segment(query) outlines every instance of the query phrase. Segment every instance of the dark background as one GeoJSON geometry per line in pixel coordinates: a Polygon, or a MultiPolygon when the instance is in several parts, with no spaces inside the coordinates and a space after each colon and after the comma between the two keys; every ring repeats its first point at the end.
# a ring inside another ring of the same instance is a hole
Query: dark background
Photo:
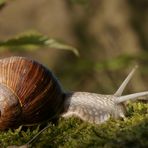
{"type": "Polygon", "coordinates": [[[117,88],[130,70],[136,63],[140,66],[136,74],[126,89],[126,93],[148,90],[147,78],[148,72],[148,0],[70,0],[31,0],[27,1],[21,0],[6,1],[6,5],[0,10],[0,40],[5,40],[13,37],[19,34],[30,31],[36,31],[50,37],[58,39],[79,49],[80,57],[77,57],[69,51],[57,50],[49,48],[45,49],[40,48],[36,52],[0,50],[0,57],[3,57],[15,55],[30,57],[37,60],[52,69],[63,85],[64,89],[69,90],[89,91],[99,93],[106,93],[106,94],[115,92],[117,88]]]}

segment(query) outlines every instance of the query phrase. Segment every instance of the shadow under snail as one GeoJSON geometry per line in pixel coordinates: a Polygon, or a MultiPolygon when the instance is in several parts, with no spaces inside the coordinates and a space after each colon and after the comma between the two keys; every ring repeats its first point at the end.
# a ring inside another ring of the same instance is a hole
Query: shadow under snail
{"type": "Polygon", "coordinates": [[[82,119],[82,120],[97,124],[103,123],[111,117],[116,118],[124,117],[126,112],[124,102],[128,100],[135,100],[141,97],[145,97],[148,95],[148,91],[122,96],[121,96],[124,89],[127,84],[132,77],[136,69],[135,66],[123,82],[115,94],[111,95],[104,95],[92,93],[84,92],[64,92],[59,82],[53,73],[45,67],[39,63],[33,60],[23,57],[10,57],[8,58],[0,59],[0,130],[5,130],[11,128],[16,128],[22,125],[32,125],[40,123],[47,120],[60,117],[60,116],[65,117],[76,116],[82,119]]]}

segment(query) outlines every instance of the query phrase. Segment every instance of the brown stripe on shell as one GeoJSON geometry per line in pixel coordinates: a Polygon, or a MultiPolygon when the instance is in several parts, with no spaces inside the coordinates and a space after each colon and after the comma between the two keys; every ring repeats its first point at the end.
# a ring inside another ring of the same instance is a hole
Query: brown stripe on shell
{"type": "Polygon", "coordinates": [[[31,86],[32,82],[34,79],[34,72],[32,70],[34,65],[33,65],[31,61],[29,62],[31,63],[26,62],[25,65],[22,65],[24,70],[23,71],[20,76],[20,85],[22,85],[25,87],[20,87],[18,91],[18,93],[23,104],[25,104],[23,103],[28,100],[25,100],[26,98],[28,95],[29,91],[32,91],[32,87],[31,86]]]}
{"type": "Polygon", "coordinates": [[[9,58],[1,59],[0,62],[0,83],[2,83],[6,85],[14,91],[19,98],[22,105],[22,113],[23,111],[22,117],[21,117],[24,122],[24,124],[31,124],[40,122],[44,120],[46,120],[55,116],[61,111],[64,102],[63,101],[63,93],[58,81],[56,79],[52,73],[46,68],[42,65],[32,60],[22,57],[11,57],[9,58]]]}
{"type": "Polygon", "coordinates": [[[15,70],[13,78],[14,76],[15,80],[16,81],[12,81],[15,82],[12,84],[15,84],[11,87],[14,88],[14,90],[18,95],[18,88],[20,88],[20,86],[18,85],[20,82],[20,76],[21,72],[20,71],[22,67],[23,64],[24,66],[25,62],[24,60],[19,60],[18,63],[12,65],[14,65],[14,72],[15,70]]]}

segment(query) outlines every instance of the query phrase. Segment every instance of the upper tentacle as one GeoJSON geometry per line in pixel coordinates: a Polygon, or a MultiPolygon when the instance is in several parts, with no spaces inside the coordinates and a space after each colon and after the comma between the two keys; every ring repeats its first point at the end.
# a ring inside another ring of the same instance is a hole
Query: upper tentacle
{"type": "Polygon", "coordinates": [[[117,96],[121,96],[125,88],[133,76],[135,72],[138,67],[137,64],[128,75],[118,89],[114,95],[117,96]]]}

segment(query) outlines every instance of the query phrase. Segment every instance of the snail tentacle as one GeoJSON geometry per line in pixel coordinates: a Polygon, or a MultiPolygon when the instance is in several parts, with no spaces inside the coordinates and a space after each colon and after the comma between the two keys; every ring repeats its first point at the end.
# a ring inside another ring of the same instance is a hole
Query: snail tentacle
{"type": "Polygon", "coordinates": [[[128,75],[118,89],[115,93],[114,95],[117,96],[121,96],[125,88],[133,76],[135,72],[138,67],[137,64],[128,75]]]}

